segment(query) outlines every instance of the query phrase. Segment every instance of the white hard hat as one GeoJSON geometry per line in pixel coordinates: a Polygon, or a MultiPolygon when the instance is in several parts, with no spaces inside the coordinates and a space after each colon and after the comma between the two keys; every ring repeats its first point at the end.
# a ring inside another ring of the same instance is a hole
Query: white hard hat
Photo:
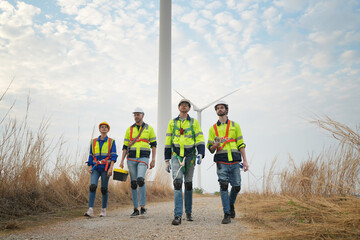
{"type": "Polygon", "coordinates": [[[144,112],[142,108],[138,107],[136,107],[133,112],[134,113],[140,113],[144,114],[144,112]]]}
{"type": "Polygon", "coordinates": [[[186,99],[181,99],[178,105],[178,108],[182,103],[186,102],[184,103],[188,103],[188,104],[191,109],[191,104],[190,100],[186,99]]]}
{"type": "Polygon", "coordinates": [[[216,111],[216,107],[219,105],[224,105],[227,110],[228,108],[228,104],[223,100],[221,100],[217,102],[214,107],[216,111]]]}

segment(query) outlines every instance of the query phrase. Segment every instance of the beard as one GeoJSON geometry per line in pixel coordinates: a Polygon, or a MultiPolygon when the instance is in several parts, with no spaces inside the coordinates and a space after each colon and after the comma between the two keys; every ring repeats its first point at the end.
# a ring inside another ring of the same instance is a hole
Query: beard
{"type": "Polygon", "coordinates": [[[227,115],[227,111],[221,111],[217,112],[217,115],[221,117],[227,115]]]}

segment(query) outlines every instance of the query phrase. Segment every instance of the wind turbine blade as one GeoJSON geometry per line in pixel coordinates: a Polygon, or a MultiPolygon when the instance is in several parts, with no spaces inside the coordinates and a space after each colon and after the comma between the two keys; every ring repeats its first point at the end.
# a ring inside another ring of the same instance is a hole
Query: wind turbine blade
{"type": "Polygon", "coordinates": [[[187,98],[184,96],[176,90],[174,89],[175,92],[179,94],[182,98],[187,98]]]}
{"type": "MultiPolygon", "coordinates": [[[[199,108],[189,99],[189,100],[193,106],[194,108],[194,110],[198,110],[199,108]]],[[[176,90],[174,89],[175,92],[179,94],[182,98],[188,99],[189,98],[187,98],[181,94],[176,90]]]]}
{"type": "Polygon", "coordinates": [[[241,89],[239,88],[227,94],[222,97],[221,97],[218,99],[210,103],[206,106],[201,109],[202,110],[203,110],[215,103],[224,98],[234,93],[239,90],[241,89]]]}

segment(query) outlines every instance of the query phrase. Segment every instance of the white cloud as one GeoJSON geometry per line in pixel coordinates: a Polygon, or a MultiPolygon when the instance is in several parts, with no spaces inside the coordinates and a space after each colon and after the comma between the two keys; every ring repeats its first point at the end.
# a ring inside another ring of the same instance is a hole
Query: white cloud
{"type": "Polygon", "coordinates": [[[181,16],[184,12],[185,11],[183,7],[177,4],[172,4],[172,15],[175,19],[177,16],[181,16]]]}
{"type": "Polygon", "coordinates": [[[245,0],[241,1],[233,0],[227,0],[226,3],[227,6],[231,9],[233,9],[239,12],[241,12],[255,2],[252,0],[245,0]]]}
{"type": "Polygon", "coordinates": [[[209,23],[209,21],[203,18],[199,17],[199,15],[197,11],[194,10],[189,13],[184,15],[180,20],[183,22],[188,24],[190,28],[201,34],[205,33],[207,31],[205,28],[209,23]]]}
{"type": "Polygon", "coordinates": [[[311,57],[310,62],[311,66],[318,69],[324,69],[328,68],[333,65],[331,64],[333,63],[332,58],[330,54],[326,52],[317,52],[311,57]]]}
{"type": "Polygon", "coordinates": [[[273,7],[268,7],[264,12],[262,17],[264,18],[264,23],[268,31],[268,32],[272,32],[276,26],[280,21],[282,16],[278,11],[277,9],[273,7]]]}
{"type": "Polygon", "coordinates": [[[349,31],[345,33],[339,41],[339,44],[344,45],[355,43],[356,44],[360,42],[360,32],[350,31],[349,31]]]}
{"type": "Polygon", "coordinates": [[[0,19],[2,20],[4,16],[5,16],[13,12],[14,10],[14,8],[9,2],[5,1],[1,1],[0,4],[0,8],[3,12],[4,13],[0,14],[0,19]]]}
{"type": "Polygon", "coordinates": [[[142,4],[142,1],[137,1],[133,0],[135,1],[130,1],[130,3],[124,8],[127,10],[135,10],[139,8],[142,4]]]}
{"type": "Polygon", "coordinates": [[[103,14],[96,9],[96,6],[92,7],[93,6],[86,6],[78,11],[77,16],[78,17],[74,18],[82,24],[99,25],[101,25],[103,22],[103,14]]]}
{"type": "Polygon", "coordinates": [[[200,14],[207,19],[212,19],[213,17],[213,15],[211,11],[207,10],[202,10],[201,9],[200,14]]]}
{"type": "Polygon", "coordinates": [[[271,71],[272,68],[277,65],[278,60],[276,55],[272,50],[272,49],[262,45],[252,45],[244,54],[244,60],[245,60],[249,70],[261,73],[262,72],[271,71]]]}
{"type": "Polygon", "coordinates": [[[214,18],[217,23],[217,24],[222,25],[226,25],[231,21],[233,20],[232,14],[228,12],[221,12],[217,14],[214,17],[214,18]]]}
{"type": "Polygon", "coordinates": [[[61,7],[61,11],[66,14],[73,15],[77,14],[79,10],[79,7],[85,5],[87,1],[85,0],[75,0],[77,1],[71,0],[57,0],[57,4],[61,7]]]}
{"type": "Polygon", "coordinates": [[[337,44],[343,38],[344,34],[344,32],[342,31],[335,31],[333,32],[314,32],[309,34],[309,39],[314,42],[320,45],[321,46],[326,46],[330,45],[333,46],[337,44]]]}
{"type": "Polygon", "coordinates": [[[303,10],[306,5],[307,5],[309,1],[307,0],[276,0],[275,2],[274,0],[274,5],[280,7],[282,7],[285,11],[290,12],[297,12],[303,10]]]}
{"type": "Polygon", "coordinates": [[[224,6],[223,5],[222,2],[218,1],[213,1],[215,2],[212,2],[205,7],[206,9],[215,10],[220,8],[224,6]]]}
{"type": "MultiPolygon", "coordinates": [[[[357,13],[359,8],[347,1],[270,2],[226,0],[228,1],[179,1],[173,4],[172,43],[172,86],[202,106],[240,86],[241,91],[226,99],[231,105],[231,119],[241,121],[249,149],[249,155],[254,154],[257,165],[274,156],[273,151],[299,151],[298,156],[303,156],[307,146],[318,144],[318,138],[309,131],[297,140],[288,136],[303,133],[304,127],[299,125],[299,117],[309,112],[330,113],[337,118],[343,118],[352,123],[357,121],[360,110],[353,102],[359,102],[359,53],[358,48],[360,37],[357,13]],[[333,20],[326,22],[334,13],[336,17],[350,15],[339,20],[341,24],[329,26],[333,20]],[[274,136],[284,142],[271,143],[274,136]]],[[[6,1],[0,1],[0,89],[6,87],[11,77],[15,76],[15,81],[9,92],[7,103],[16,98],[21,99],[30,91],[33,95],[33,108],[37,117],[47,112],[54,115],[53,126],[59,129],[81,126],[81,138],[86,144],[93,124],[105,119],[111,122],[113,136],[119,139],[119,146],[124,133],[123,128],[132,122],[131,111],[137,105],[142,106],[148,114],[149,123],[156,127],[159,16],[158,1],[57,0],[62,13],[46,12],[38,0],[37,8],[28,4],[14,7],[6,1]],[[94,109],[101,109],[102,114],[98,114],[94,109]],[[48,13],[53,18],[45,18],[48,13]]],[[[217,119],[212,109],[204,111],[202,123],[206,134],[208,126],[217,119]]],[[[174,94],[172,100],[178,101],[179,97],[174,94]]],[[[173,102],[173,114],[178,112],[173,102]]],[[[39,119],[35,117],[31,120],[36,123],[39,119]]],[[[67,136],[74,137],[74,130],[67,136]]],[[[21,116],[21,108],[16,114],[21,116]]]]}
{"type": "Polygon", "coordinates": [[[360,22],[360,16],[357,12],[353,10],[358,4],[354,1],[347,1],[335,0],[333,1],[315,1],[311,3],[299,20],[300,25],[305,28],[313,31],[317,31],[321,30],[326,32],[339,30],[346,31],[349,29],[353,29],[357,27],[357,23],[360,22]]]}
{"type": "Polygon", "coordinates": [[[343,63],[348,66],[351,66],[355,64],[360,64],[360,55],[359,51],[355,50],[347,50],[342,53],[340,58],[343,63]]]}
{"type": "Polygon", "coordinates": [[[251,20],[256,18],[257,17],[255,12],[253,11],[243,11],[241,14],[243,20],[251,20]]]}
{"type": "Polygon", "coordinates": [[[197,11],[194,10],[189,13],[185,14],[184,14],[182,18],[181,19],[182,22],[189,24],[194,24],[192,23],[196,22],[197,18],[198,18],[198,14],[197,11]]]}
{"type": "Polygon", "coordinates": [[[15,8],[7,2],[3,2],[0,7],[3,11],[0,16],[1,23],[0,26],[0,37],[6,39],[16,39],[33,34],[32,23],[33,25],[33,17],[40,14],[41,10],[31,5],[27,4],[23,2],[17,2],[17,8],[15,8]]]}
{"type": "Polygon", "coordinates": [[[197,8],[201,8],[205,7],[207,3],[203,0],[191,0],[190,3],[191,7],[195,9],[197,8]]]}

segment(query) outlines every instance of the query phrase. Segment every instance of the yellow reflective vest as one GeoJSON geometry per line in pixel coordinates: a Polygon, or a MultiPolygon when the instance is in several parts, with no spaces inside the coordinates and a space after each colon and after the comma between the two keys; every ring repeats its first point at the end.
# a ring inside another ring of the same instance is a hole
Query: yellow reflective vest
{"type": "Polygon", "coordinates": [[[147,159],[150,155],[150,147],[156,147],[156,137],[155,133],[153,129],[149,124],[143,123],[141,127],[139,128],[134,124],[127,129],[124,140],[124,145],[123,150],[125,147],[128,151],[128,157],[133,158],[147,157],[147,159]],[[136,139],[136,141],[130,146],[130,149],[127,149],[131,142],[135,140],[136,139]],[[137,139],[135,138],[138,136],[141,130],[142,130],[141,134],[137,139]]]}
{"type": "Polygon", "coordinates": [[[209,149],[212,154],[215,151],[211,151],[210,148],[213,144],[213,141],[217,135],[220,139],[220,147],[216,151],[214,158],[215,162],[219,161],[224,162],[232,162],[241,161],[241,156],[240,149],[246,146],[244,142],[241,130],[239,124],[233,121],[228,120],[228,121],[222,124],[219,120],[217,123],[210,127],[209,132],[209,139],[207,144],[207,148],[209,149]]]}
{"type": "Polygon", "coordinates": [[[165,160],[170,159],[173,153],[177,154],[178,156],[183,157],[188,155],[192,153],[196,153],[195,148],[197,149],[198,154],[205,156],[205,139],[202,131],[200,127],[199,123],[196,119],[192,118],[188,114],[187,118],[183,121],[178,117],[169,121],[166,135],[165,144],[165,150],[164,154],[165,156],[165,160]]]}
{"type": "Polygon", "coordinates": [[[96,165],[98,170],[104,171],[108,171],[107,170],[108,167],[111,162],[112,161],[116,162],[117,157],[115,140],[107,137],[103,141],[101,149],[100,148],[100,137],[91,140],[90,151],[89,159],[88,161],[88,165],[96,165]]]}

